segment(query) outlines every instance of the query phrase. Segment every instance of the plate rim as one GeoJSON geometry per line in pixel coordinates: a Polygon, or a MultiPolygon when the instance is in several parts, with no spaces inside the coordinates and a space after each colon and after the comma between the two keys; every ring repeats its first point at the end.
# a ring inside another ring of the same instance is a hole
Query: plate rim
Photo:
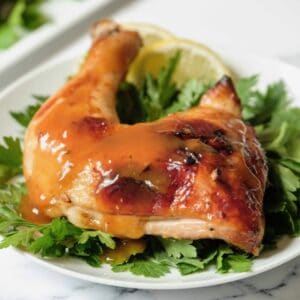
{"type": "MultiPolygon", "coordinates": [[[[275,269],[300,256],[300,248],[298,253],[292,253],[284,257],[283,259],[272,262],[258,270],[248,272],[234,273],[222,274],[223,277],[209,279],[200,281],[194,280],[190,282],[186,281],[180,283],[176,282],[176,286],[173,286],[171,282],[135,282],[132,280],[121,280],[102,277],[97,277],[93,275],[83,274],[51,263],[51,262],[37,256],[15,248],[12,249],[24,255],[25,257],[39,265],[44,266],[51,270],[55,271],[61,274],[69,276],[73,278],[80,279],[89,282],[111,286],[125,288],[132,288],[144,290],[174,290],[191,289],[209,287],[217,286],[246,279],[275,269]]],[[[146,278],[150,280],[152,278],[146,278]]]]}
{"type": "MultiPolygon", "coordinates": [[[[126,288],[148,289],[155,290],[172,290],[196,288],[215,286],[252,277],[278,267],[295,258],[300,256],[300,250],[292,252],[277,260],[269,262],[268,264],[260,266],[259,270],[253,270],[249,272],[224,274],[223,277],[207,279],[199,281],[195,280],[188,282],[189,281],[177,282],[175,287],[171,282],[134,282],[134,280],[130,279],[126,281],[112,278],[98,277],[94,275],[81,273],[52,263],[48,260],[39,257],[26,252],[19,249],[13,248],[16,252],[23,254],[27,258],[36,263],[64,275],[90,282],[126,288]]],[[[38,77],[36,76],[50,68],[54,68],[63,63],[67,63],[77,59],[79,62],[83,52],[75,52],[71,55],[65,55],[61,57],[42,64],[25,74],[9,85],[0,92],[0,105],[7,95],[29,80],[38,77]]],[[[280,67],[288,69],[298,72],[300,78],[300,68],[297,67],[273,57],[267,57],[260,55],[249,53],[237,54],[245,58],[249,58],[270,63],[276,64],[280,67]]],[[[222,53],[228,53],[232,56],[237,51],[231,50],[217,49],[217,51],[222,57],[222,53]]],[[[291,239],[300,239],[300,237],[290,238],[291,239]]],[[[152,278],[145,278],[150,280],[152,278]]]]}

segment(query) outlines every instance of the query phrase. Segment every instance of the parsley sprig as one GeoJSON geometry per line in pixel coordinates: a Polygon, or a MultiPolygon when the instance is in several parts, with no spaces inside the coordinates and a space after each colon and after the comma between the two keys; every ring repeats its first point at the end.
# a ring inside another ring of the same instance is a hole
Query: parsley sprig
{"type": "Polygon", "coordinates": [[[264,210],[266,218],[266,226],[265,243],[274,243],[279,235],[284,234],[290,234],[294,235],[299,234],[300,228],[300,139],[300,109],[292,106],[284,83],[281,81],[269,85],[264,93],[257,90],[256,86],[258,81],[258,76],[253,76],[248,78],[242,79],[237,83],[237,90],[240,96],[243,106],[243,115],[244,119],[254,126],[257,135],[268,158],[269,169],[268,186],[265,194],[264,205],[264,210]]]}
{"type": "Polygon", "coordinates": [[[170,272],[170,268],[176,268],[182,275],[186,275],[203,271],[210,265],[215,265],[217,271],[221,273],[234,272],[245,272],[250,270],[251,266],[251,261],[250,256],[237,250],[234,250],[223,242],[210,240],[196,240],[198,241],[185,240],[167,239],[163,238],[147,237],[147,247],[145,253],[131,258],[129,261],[122,264],[112,266],[112,270],[115,272],[129,271],[136,275],[142,275],[146,277],[160,277],[170,272]]]}
{"type": "Polygon", "coordinates": [[[174,56],[170,58],[166,66],[162,68],[156,77],[150,74],[151,73],[146,74],[140,88],[131,83],[126,82],[121,85],[118,94],[117,109],[121,122],[131,124],[144,121],[145,122],[152,121],[171,113],[185,110],[197,104],[202,94],[207,90],[209,86],[196,79],[188,80],[181,88],[177,87],[172,78],[180,57],[180,52],[177,52],[174,56]]]}
{"type": "Polygon", "coordinates": [[[100,256],[106,248],[115,249],[115,240],[108,234],[100,231],[86,230],[76,227],[64,218],[58,218],[53,220],[48,224],[34,224],[26,220],[20,215],[19,208],[20,202],[22,198],[26,193],[26,186],[22,183],[12,184],[3,185],[0,190],[0,233],[5,237],[0,243],[0,250],[9,246],[18,247],[30,252],[46,257],[50,257],[75,256],[83,259],[93,266],[101,266],[100,256]]]}

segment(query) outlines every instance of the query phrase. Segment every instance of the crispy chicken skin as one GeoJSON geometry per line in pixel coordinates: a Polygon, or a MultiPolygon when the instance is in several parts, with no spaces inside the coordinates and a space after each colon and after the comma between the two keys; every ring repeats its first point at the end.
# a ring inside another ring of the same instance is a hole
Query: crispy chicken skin
{"type": "Polygon", "coordinates": [[[24,216],[38,222],[51,218],[65,216],[77,226],[101,230],[119,237],[139,238],[145,234],[187,239],[211,238],[224,240],[250,253],[258,255],[264,231],[263,200],[267,174],[266,159],[252,129],[241,120],[241,106],[232,83],[228,77],[224,77],[203,96],[199,106],[185,112],[177,113],[151,123],[140,123],[133,125],[120,124],[115,110],[117,89],[142,44],[139,35],[135,32],[126,31],[111,21],[101,21],[92,28],[93,43],[81,70],[41,107],[27,129],[24,148],[24,172],[30,195],[22,205],[24,216]]]}

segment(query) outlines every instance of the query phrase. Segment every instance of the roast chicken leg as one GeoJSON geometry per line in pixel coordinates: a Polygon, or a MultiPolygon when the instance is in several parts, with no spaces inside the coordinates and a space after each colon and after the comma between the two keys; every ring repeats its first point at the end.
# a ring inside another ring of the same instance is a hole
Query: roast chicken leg
{"type": "Polygon", "coordinates": [[[27,129],[24,148],[24,172],[28,188],[28,198],[24,205],[24,216],[37,220],[65,216],[74,224],[83,228],[99,229],[118,237],[139,238],[146,234],[183,239],[199,239],[206,238],[221,239],[249,253],[258,254],[264,231],[263,200],[267,174],[266,159],[252,128],[241,121],[241,106],[232,83],[228,77],[223,78],[202,97],[200,105],[185,112],[176,113],[151,123],[140,123],[132,125],[120,124],[115,108],[117,89],[142,44],[140,37],[136,32],[127,31],[111,21],[102,21],[95,25],[92,30],[93,44],[80,71],[40,108],[27,129]]]}

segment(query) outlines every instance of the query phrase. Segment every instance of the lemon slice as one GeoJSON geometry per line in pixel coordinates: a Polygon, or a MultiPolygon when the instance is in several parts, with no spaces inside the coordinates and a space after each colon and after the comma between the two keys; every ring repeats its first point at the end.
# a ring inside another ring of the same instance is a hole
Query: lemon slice
{"type": "Polygon", "coordinates": [[[139,85],[140,85],[146,73],[157,75],[161,67],[165,66],[169,58],[175,55],[177,51],[181,51],[181,56],[175,71],[173,79],[179,86],[189,79],[199,79],[206,83],[214,82],[221,78],[224,74],[232,76],[231,71],[226,66],[220,57],[209,48],[201,44],[188,40],[175,38],[151,44],[143,48],[137,58],[133,63],[127,76],[127,80],[139,85]]]}
{"type": "Polygon", "coordinates": [[[126,24],[122,24],[122,27],[129,30],[137,31],[141,36],[143,40],[144,46],[148,46],[149,45],[160,41],[165,40],[173,39],[175,37],[171,33],[164,29],[158,26],[150,24],[144,23],[124,23],[126,24]]]}

